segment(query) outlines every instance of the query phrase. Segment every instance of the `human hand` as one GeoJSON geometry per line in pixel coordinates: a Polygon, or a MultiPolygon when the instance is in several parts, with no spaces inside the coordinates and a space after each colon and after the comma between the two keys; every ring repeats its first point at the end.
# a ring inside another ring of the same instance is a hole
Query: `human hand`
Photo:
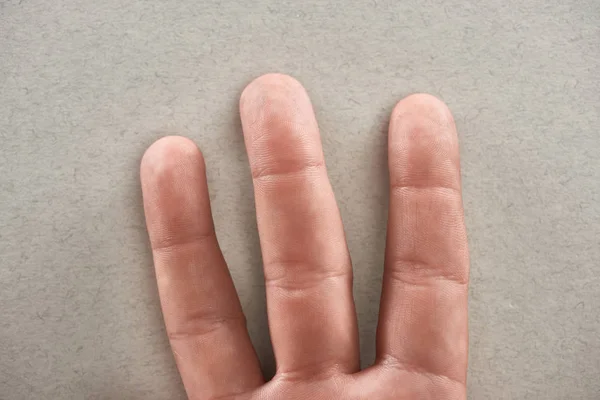
{"type": "Polygon", "coordinates": [[[241,95],[240,114],[252,173],[264,270],[270,331],[277,364],[277,375],[266,384],[247,332],[241,306],[215,236],[202,154],[190,140],[176,136],[160,139],[147,150],[140,165],[145,211],[163,312],[170,343],[189,398],[195,400],[335,400],[466,399],[468,250],[462,210],[458,142],[454,123],[447,106],[430,95],[412,95],[399,102],[392,113],[389,130],[390,204],[382,295],[377,337],[377,359],[373,366],[360,371],[357,324],[352,291],[352,268],[339,211],[327,176],[317,124],[307,94],[298,82],[284,75],[269,74],[252,82],[241,95]]]}

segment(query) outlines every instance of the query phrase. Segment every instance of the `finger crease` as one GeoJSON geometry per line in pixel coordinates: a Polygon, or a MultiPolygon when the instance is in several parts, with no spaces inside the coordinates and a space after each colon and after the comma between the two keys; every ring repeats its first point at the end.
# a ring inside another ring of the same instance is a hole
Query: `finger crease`
{"type": "Polygon", "coordinates": [[[306,174],[323,169],[325,165],[323,160],[317,161],[304,163],[301,167],[297,168],[291,168],[287,170],[281,169],[274,171],[274,168],[265,168],[261,169],[253,168],[252,171],[252,176],[255,181],[266,180],[277,178],[277,177],[294,176],[306,174]]]}
{"type": "Polygon", "coordinates": [[[330,360],[323,360],[285,371],[278,371],[276,375],[276,379],[290,383],[304,382],[310,380],[326,380],[343,372],[347,365],[351,365],[354,361],[350,354],[348,360],[342,360],[336,359],[336,361],[330,360]]]}
{"type": "Polygon", "coordinates": [[[414,260],[401,259],[392,262],[390,266],[385,269],[386,277],[395,280],[411,285],[418,286],[422,286],[440,281],[452,283],[463,286],[468,285],[468,275],[459,273],[440,273],[444,270],[456,270],[456,267],[445,268],[432,266],[430,263],[414,260]]]}
{"type": "Polygon", "coordinates": [[[465,387],[465,383],[448,375],[435,372],[421,366],[400,360],[399,358],[390,354],[387,354],[381,358],[379,364],[385,368],[389,368],[425,377],[434,383],[437,383],[436,380],[442,380],[448,383],[458,385],[463,388],[465,387]]]}
{"type": "Polygon", "coordinates": [[[200,317],[194,317],[191,321],[187,323],[188,327],[187,329],[181,329],[171,330],[167,332],[169,339],[175,341],[186,340],[190,338],[205,336],[233,324],[240,323],[245,325],[246,323],[245,317],[241,316],[225,316],[213,317],[204,316],[200,317]]]}
{"type": "Polygon", "coordinates": [[[215,233],[213,229],[212,231],[206,233],[202,233],[190,236],[178,240],[172,239],[164,239],[157,243],[152,244],[152,251],[170,251],[177,248],[184,247],[203,242],[207,240],[215,237],[215,233]]]}
{"type": "MultiPolygon", "coordinates": [[[[274,287],[282,289],[295,291],[308,289],[322,284],[327,281],[346,280],[352,280],[352,275],[351,270],[339,269],[341,270],[315,271],[311,271],[303,274],[303,277],[299,278],[298,276],[290,277],[297,274],[290,274],[284,273],[282,276],[269,278],[266,275],[265,280],[265,285],[268,287],[274,287]]],[[[277,263],[277,269],[290,269],[289,263],[286,263],[286,267],[282,267],[282,263],[277,263]]],[[[304,263],[294,263],[293,268],[301,269],[304,263]]],[[[270,267],[265,265],[265,270],[272,268],[272,263],[270,267]]]]}
{"type": "Polygon", "coordinates": [[[409,185],[398,182],[396,183],[392,183],[390,187],[392,191],[421,191],[428,190],[433,191],[437,190],[442,191],[447,191],[455,194],[461,197],[461,190],[456,187],[448,185],[414,185],[416,184],[409,185]]]}

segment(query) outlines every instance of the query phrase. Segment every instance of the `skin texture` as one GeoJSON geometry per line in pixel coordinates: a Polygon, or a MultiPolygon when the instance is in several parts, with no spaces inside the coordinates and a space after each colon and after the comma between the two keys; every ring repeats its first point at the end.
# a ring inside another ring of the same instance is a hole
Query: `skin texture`
{"type": "Polygon", "coordinates": [[[467,317],[468,250],[462,207],[458,142],[452,115],[440,100],[425,94],[412,95],[399,102],[392,112],[389,130],[390,203],[383,289],[377,335],[377,361],[372,367],[360,371],[357,323],[352,292],[352,268],[339,211],[327,175],[317,123],[309,99],[301,84],[287,75],[269,74],[252,81],[240,96],[240,111],[244,136],[252,174],[266,285],[269,326],[278,369],[272,381],[265,382],[246,329],[244,315],[215,235],[202,154],[193,142],[183,137],[162,137],[146,151],[140,166],[144,205],[164,318],[172,349],[190,400],[338,400],[465,399],[468,338],[467,317]]]}

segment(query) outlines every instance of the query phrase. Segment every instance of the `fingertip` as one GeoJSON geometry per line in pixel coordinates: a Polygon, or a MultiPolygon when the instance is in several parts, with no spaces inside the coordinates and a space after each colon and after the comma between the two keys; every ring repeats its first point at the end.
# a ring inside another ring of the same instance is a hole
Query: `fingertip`
{"type": "Polygon", "coordinates": [[[161,175],[166,171],[170,171],[184,163],[190,162],[204,168],[204,159],[202,153],[198,147],[191,139],[181,136],[166,136],[159,139],[149,146],[142,158],[140,165],[140,173],[143,180],[153,175],[161,175]]]}
{"type": "Polygon", "coordinates": [[[440,99],[430,94],[424,93],[416,93],[408,96],[399,101],[393,109],[390,124],[392,125],[398,122],[399,119],[413,118],[424,119],[445,127],[450,127],[454,125],[454,120],[451,112],[448,106],[440,99]]]}
{"type": "Polygon", "coordinates": [[[294,89],[303,89],[302,84],[292,76],[280,73],[267,73],[256,78],[247,85],[240,96],[240,105],[244,104],[247,100],[251,100],[256,97],[262,94],[270,91],[274,89],[281,89],[285,90],[294,89]]]}
{"type": "Polygon", "coordinates": [[[146,221],[151,243],[153,248],[167,247],[175,243],[185,242],[189,238],[198,237],[209,234],[212,230],[212,220],[210,216],[210,204],[206,179],[204,160],[201,152],[194,142],[187,138],[179,136],[167,136],[158,140],[148,148],[142,158],[140,165],[140,176],[146,221]]]}
{"type": "Polygon", "coordinates": [[[422,93],[417,93],[409,96],[398,102],[393,111],[390,119],[388,141],[388,161],[393,185],[437,186],[446,186],[460,189],[460,159],[457,133],[452,115],[447,105],[441,100],[434,96],[422,93]]]}
{"type": "Polygon", "coordinates": [[[269,73],[258,77],[247,85],[241,94],[239,103],[240,111],[243,120],[251,117],[260,107],[263,107],[270,102],[273,106],[277,106],[278,102],[286,103],[284,99],[289,99],[298,98],[299,94],[307,99],[308,97],[304,88],[300,82],[294,78],[288,75],[279,73],[269,73]]]}

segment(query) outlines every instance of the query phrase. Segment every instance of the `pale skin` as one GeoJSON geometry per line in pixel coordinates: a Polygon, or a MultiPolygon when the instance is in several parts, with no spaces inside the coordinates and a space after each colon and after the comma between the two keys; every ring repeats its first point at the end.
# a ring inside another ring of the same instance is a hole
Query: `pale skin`
{"type": "Polygon", "coordinates": [[[468,252],[462,205],[458,141],[454,121],[446,105],[431,95],[415,94],[400,101],[391,114],[388,137],[388,152],[390,195],[383,286],[377,335],[377,357],[373,366],[360,370],[357,322],[352,291],[352,266],[336,201],[327,175],[318,127],[307,92],[297,81],[287,75],[269,74],[252,81],[241,94],[240,109],[244,138],[253,179],[259,235],[263,259],[269,326],[277,367],[275,377],[266,383],[250,339],[240,303],[215,235],[210,206],[203,155],[191,140],[174,136],[159,139],[146,152],[140,165],[145,213],[167,333],[186,392],[190,400],[403,400],[424,399],[465,400],[468,338],[467,317],[468,252]]]}

